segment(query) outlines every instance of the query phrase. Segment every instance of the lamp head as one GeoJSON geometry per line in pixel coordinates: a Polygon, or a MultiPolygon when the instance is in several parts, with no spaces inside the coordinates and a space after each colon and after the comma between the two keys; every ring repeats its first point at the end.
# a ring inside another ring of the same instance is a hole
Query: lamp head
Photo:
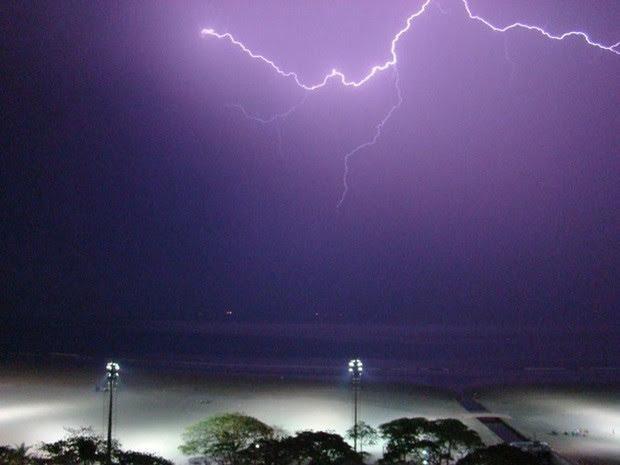
{"type": "Polygon", "coordinates": [[[120,367],[118,363],[114,362],[110,362],[106,364],[106,368],[107,378],[114,381],[118,379],[120,370],[120,367]]]}
{"type": "Polygon", "coordinates": [[[357,359],[351,359],[348,365],[348,370],[351,375],[353,380],[358,382],[361,378],[363,371],[363,364],[361,360],[357,359]]]}

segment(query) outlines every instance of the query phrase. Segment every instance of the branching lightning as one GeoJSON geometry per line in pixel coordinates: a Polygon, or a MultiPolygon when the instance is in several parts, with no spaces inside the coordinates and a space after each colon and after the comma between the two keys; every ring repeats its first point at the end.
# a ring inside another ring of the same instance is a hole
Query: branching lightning
{"type": "Polygon", "coordinates": [[[516,22],[504,27],[497,27],[485,19],[477,15],[473,14],[470,8],[468,0],[461,0],[470,19],[479,21],[490,29],[496,32],[506,32],[515,29],[523,29],[537,32],[549,39],[560,41],[572,37],[578,37],[584,40],[589,45],[615,54],[620,56],[620,50],[617,50],[620,45],[620,41],[612,45],[605,45],[592,40],[587,33],[580,31],[571,31],[560,34],[559,35],[551,33],[538,26],[516,22]]]}
{"type": "MultiPolygon", "coordinates": [[[[309,91],[313,91],[322,88],[332,79],[338,79],[344,86],[359,87],[363,85],[379,73],[384,71],[397,64],[398,60],[396,48],[402,36],[410,30],[414,20],[424,14],[432,0],[426,0],[419,9],[407,17],[404,27],[397,32],[391,41],[390,50],[390,58],[382,64],[373,66],[364,77],[358,80],[351,80],[335,68],[320,81],[313,84],[304,83],[296,72],[284,70],[273,61],[261,54],[254,52],[230,33],[220,33],[210,28],[205,28],[200,32],[203,37],[213,37],[227,40],[239,48],[250,57],[263,62],[283,77],[292,78],[299,87],[309,91]]],[[[560,41],[570,37],[578,37],[582,39],[589,45],[615,54],[620,56],[620,42],[613,45],[605,45],[592,40],[587,33],[580,31],[569,31],[559,35],[551,33],[538,26],[516,22],[504,27],[499,27],[494,25],[486,19],[472,13],[468,0],[461,0],[466,12],[470,19],[480,22],[495,32],[505,32],[515,29],[524,29],[537,32],[550,39],[560,41]]]]}
{"type": "Polygon", "coordinates": [[[207,37],[211,36],[220,39],[226,39],[238,47],[251,58],[259,60],[270,66],[279,74],[284,77],[292,78],[298,86],[306,90],[311,91],[317,90],[325,86],[330,80],[335,79],[340,81],[343,86],[352,87],[359,87],[363,85],[379,73],[384,71],[395,65],[398,60],[396,52],[396,47],[400,39],[405,33],[409,31],[414,20],[425,12],[432,0],[426,0],[419,9],[408,17],[403,28],[396,33],[391,42],[390,53],[390,58],[382,64],[373,66],[365,76],[356,81],[348,78],[341,72],[334,68],[319,82],[312,84],[305,84],[299,77],[297,73],[290,71],[285,71],[273,61],[262,55],[254,52],[243,43],[238,40],[230,33],[219,33],[212,29],[204,29],[200,32],[203,37],[207,37]]]}
{"type": "Polygon", "coordinates": [[[344,157],[343,190],[340,198],[337,204],[337,208],[340,208],[344,201],[348,192],[349,188],[348,176],[349,172],[349,160],[358,152],[375,144],[381,135],[383,128],[393,114],[401,105],[403,101],[398,72],[398,68],[394,66],[395,79],[394,83],[396,91],[397,101],[391,106],[389,110],[382,119],[376,126],[374,135],[370,140],[359,145],[347,153],[344,157]]]}
{"type": "Polygon", "coordinates": [[[237,109],[247,118],[253,120],[262,124],[268,124],[276,122],[276,121],[285,119],[297,110],[305,101],[307,97],[307,93],[304,93],[303,98],[295,105],[286,111],[285,112],[277,113],[267,118],[261,117],[261,116],[249,113],[241,104],[230,104],[226,106],[237,109]]]}
{"type": "MultiPolygon", "coordinates": [[[[338,203],[338,208],[342,205],[349,188],[348,178],[349,168],[349,161],[356,153],[376,143],[380,136],[383,128],[393,114],[400,106],[402,102],[402,96],[396,67],[398,63],[397,46],[399,41],[411,28],[415,20],[426,12],[433,0],[425,0],[419,8],[407,17],[403,27],[394,35],[390,43],[390,49],[389,58],[383,63],[372,66],[366,74],[357,80],[349,78],[335,67],[319,81],[314,83],[305,83],[296,72],[285,70],[274,61],[267,57],[253,50],[228,32],[220,33],[211,28],[202,29],[201,34],[203,38],[214,38],[227,41],[234,45],[251,58],[259,61],[270,67],[280,76],[291,79],[296,85],[305,91],[315,91],[324,87],[332,80],[339,82],[344,86],[358,88],[362,86],[380,73],[393,67],[395,74],[395,84],[397,96],[397,102],[392,105],[381,121],[377,124],[374,136],[368,141],[359,145],[347,153],[344,158],[345,164],[343,180],[344,188],[342,195],[338,203]]],[[[587,45],[620,56],[620,42],[610,45],[606,45],[591,39],[587,33],[582,31],[570,31],[559,34],[554,34],[538,26],[519,22],[515,22],[506,26],[497,26],[486,19],[473,13],[469,4],[469,0],[457,0],[461,2],[469,19],[479,22],[494,32],[504,33],[515,30],[524,30],[537,32],[544,37],[551,40],[560,41],[570,38],[579,38],[587,45]]],[[[246,117],[263,124],[268,124],[284,119],[295,111],[303,102],[303,100],[287,111],[265,118],[250,114],[243,106],[237,104],[232,106],[239,109],[246,117]]],[[[437,1],[438,7],[443,14],[447,13],[437,1]]],[[[307,92],[303,94],[305,100],[307,92]]],[[[281,141],[281,132],[279,137],[281,141]]]]}
{"type": "Polygon", "coordinates": [[[252,120],[263,125],[276,124],[276,132],[278,143],[278,152],[283,159],[283,153],[282,148],[283,142],[281,125],[279,123],[284,120],[285,120],[290,116],[301,106],[305,103],[308,93],[304,92],[302,99],[296,104],[284,112],[277,113],[267,118],[259,115],[248,112],[244,106],[240,104],[229,104],[228,107],[239,110],[245,118],[252,120]]]}

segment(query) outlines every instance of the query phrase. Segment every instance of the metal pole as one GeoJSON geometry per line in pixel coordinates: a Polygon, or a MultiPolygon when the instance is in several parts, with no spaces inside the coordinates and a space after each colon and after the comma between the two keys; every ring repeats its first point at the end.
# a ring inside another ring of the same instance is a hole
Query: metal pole
{"type": "Polygon", "coordinates": [[[354,451],[357,452],[358,432],[358,382],[354,381],[354,451]]]}
{"type": "Polygon", "coordinates": [[[106,458],[107,465],[112,465],[112,433],[113,411],[113,399],[114,401],[113,392],[119,376],[120,366],[114,362],[109,362],[106,366],[106,373],[108,386],[109,396],[108,423],[108,430],[106,458]]]}
{"type": "MultiPolygon", "coordinates": [[[[360,359],[354,359],[349,362],[348,366],[348,370],[351,376],[351,382],[353,387],[354,393],[354,419],[353,432],[354,448],[354,452],[357,452],[358,434],[358,395],[359,387],[361,382],[361,378],[363,370],[363,365],[360,359]]],[[[361,450],[361,443],[360,448],[361,450]]]]}
{"type": "Polygon", "coordinates": [[[107,449],[107,464],[112,465],[112,429],[113,407],[113,394],[114,382],[113,378],[109,377],[108,380],[109,400],[108,419],[107,449]]]}
{"type": "MultiPolygon", "coordinates": [[[[351,383],[353,386],[353,451],[357,452],[357,413],[358,393],[360,385],[362,381],[362,371],[364,371],[364,365],[360,359],[356,358],[349,362],[349,372],[351,375],[351,383]]],[[[360,443],[360,449],[362,448],[360,443]]]]}

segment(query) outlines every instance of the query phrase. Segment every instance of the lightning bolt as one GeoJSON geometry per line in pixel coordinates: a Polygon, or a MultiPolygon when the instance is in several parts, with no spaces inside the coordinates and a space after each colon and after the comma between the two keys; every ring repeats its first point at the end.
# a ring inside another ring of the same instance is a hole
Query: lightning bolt
{"type": "Polygon", "coordinates": [[[286,111],[285,112],[277,113],[268,118],[262,117],[258,115],[249,112],[240,104],[228,104],[227,106],[238,110],[247,118],[255,121],[262,124],[268,124],[273,123],[279,120],[285,119],[293,113],[305,102],[307,97],[307,93],[304,93],[303,98],[295,105],[286,111]]]}
{"type": "Polygon", "coordinates": [[[337,208],[341,207],[345,199],[349,189],[349,183],[348,179],[349,169],[349,161],[355,154],[362,150],[371,146],[375,145],[381,135],[383,128],[394,113],[401,105],[403,101],[401,88],[400,87],[398,68],[394,66],[395,79],[394,83],[396,91],[397,100],[376,126],[374,135],[370,140],[359,145],[347,153],[344,157],[343,191],[337,204],[337,208]]]}
{"type": "Polygon", "coordinates": [[[485,19],[477,15],[473,14],[470,8],[468,0],[461,0],[470,19],[479,21],[490,29],[495,32],[506,32],[515,29],[523,29],[536,32],[552,40],[560,41],[572,37],[578,37],[584,40],[589,45],[615,54],[620,56],[620,51],[616,49],[620,46],[620,41],[612,45],[605,45],[592,40],[587,33],[580,31],[571,31],[563,33],[559,35],[551,33],[538,26],[526,24],[520,22],[516,22],[504,27],[499,27],[494,25],[485,19]]]}
{"type": "Polygon", "coordinates": [[[263,62],[269,66],[281,76],[293,79],[296,84],[303,89],[309,91],[315,91],[325,86],[332,79],[336,79],[340,81],[343,86],[352,87],[360,87],[379,73],[384,71],[395,65],[398,60],[396,52],[396,47],[400,39],[405,33],[409,31],[414,20],[425,12],[432,0],[426,0],[419,9],[407,17],[404,27],[396,33],[391,42],[390,53],[390,58],[382,64],[373,66],[367,74],[357,81],[348,79],[345,74],[334,68],[320,81],[314,84],[306,84],[302,82],[297,73],[290,71],[285,71],[273,61],[262,55],[254,52],[230,33],[219,33],[212,29],[204,29],[200,32],[203,38],[211,36],[220,39],[226,39],[239,48],[245,53],[252,58],[263,62]]]}
{"type": "MultiPolygon", "coordinates": [[[[345,166],[343,178],[344,189],[337,207],[341,206],[349,189],[348,177],[349,169],[349,160],[358,152],[375,144],[379,138],[386,123],[402,103],[402,96],[396,67],[398,60],[396,49],[399,41],[411,28],[415,20],[426,12],[433,0],[425,0],[419,8],[407,17],[404,25],[393,37],[390,43],[390,49],[389,58],[383,63],[372,66],[364,76],[357,80],[351,79],[335,67],[319,81],[314,83],[305,83],[296,72],[283,69],[271,59],[254,51],[228,32],[220,33],[211,28],[201,29],[201,37],[206,38],[211,37],[229,42],[251,58],[261,62],[273,69],[277,74],[285,78],[292,79],[296,85],[305,91],[315,91],[324,87],[332,80],[339,81],[343,86],[358,88],[362,86],[377,75],[391,68],[395,70],[395,84],[397,96],[397,101],[378,124],[375,129],[374,136],[368,141],[356,147],[345,155],[345,166]]],[[[587,33],[582,31],[570,31],[559,34],[554,34],[538,26],[517,22],[501,27],[494,24],[482,17],[473,13],[469,4],[469,0],[460,0],[469,19],[480,23],[494,32],[504,33],[514,30],[524,30],[536,32],[548,39],[560,41],[570,38],[579,38],[587,45],[620,56],[620,42],[610,45],[606,45],[591,39],[587,33]]],[[[287,111],[273,116],[269,118],[265,118],[250,114],[240,105],[232,105],[241,111],[246,117],[263,124],[267,124],[284,119],[297,109],[299,103],[287,111]]],[[[445,11],[439,3],[436,4],[442,13],[445,11]]]]}
{"type": "MultiPolygon", "coordinates": [[[[359,87],[363,85],[379,73],[384,71],[397,64],[398,60],[396,49],[399,40],[410,30],[414,20],[424,14],[432,0],[426,0],[419,9],[407,17],[404,27],[397,32],[391,40],[390,53],[390,58],[382,64],[373,66],[366,75],[357,81],[349,79],[341,72],[334,68],[319,82],[312,84],[305,84],[296,72],[284,70],[273,61],[261,54],[254,52],[230,33],[220,33],[210,28],[201,29],[201,34],[203,38],[211,37],[227,40],[252,58],[261,61],[270,67],[281,76],[293,79],[298,86],[309,91],[317,90],[323,87],[332,79],[338,79],[342,85],[349,87],[359,87]]],[[[589,45],[615,54],[620,56],[620,42],[610,45],[605,45],[591,39],[587,33],[580,31],[570,31],[557,35],[549,32],[538,26],[518,22],[502,27],[496,26],[482,17],[472,13],[468,0],[461,0],[467,14],[470,19],[480,22],[493,31],[498,32],[505,32],[515,29],[524,29],[538,32],[549,39],[561,41],[570,37],[578,37],[582,39],[589,45]]]]}
{"type": "Polygon", "coordinates": [[[259,115],[250,113],[242,104],[229,104],[226,106],[240,111],[244,117],[248,119],[264,125],[268,125],[276,123],[276,132],[278,144],[278,152],[281,158],[284,158],[282,146],[283,146],[283,139],[282,134],[281,121],[285,120],[290,116],[301,106],[305,103],[308,93],[304,92],[302,99],[296,104],[284,112],[276,113],[269,117],[263,117],[259,115]]]}

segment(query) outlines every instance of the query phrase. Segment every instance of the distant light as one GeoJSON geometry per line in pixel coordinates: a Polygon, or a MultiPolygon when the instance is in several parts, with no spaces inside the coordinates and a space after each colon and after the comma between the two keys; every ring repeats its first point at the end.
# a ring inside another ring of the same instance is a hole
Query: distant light
{"type": "Polygon", "coordinates": [[[106,364],[106,366],[107,378],[112,381],[114,381],[118,379],[120,370],[120,366],[118,363],[114,362],[110,362],[106,364]]]}
{"type": "Polygon", "coordinates": [[[363,364],[361,360],[357,359],[353,359],[349,361],[348,368],[349,374],[350,372],[352,376],[354,380],[355,381],[359,381],[363,372],[363,364]]]}
{"type": "Polygon", "coordinates": [[[106,371],[111,372],[116,372],[120,371],[120,367],[118,363],[113,362],[109,362],[106,366],[106,371]]]}

